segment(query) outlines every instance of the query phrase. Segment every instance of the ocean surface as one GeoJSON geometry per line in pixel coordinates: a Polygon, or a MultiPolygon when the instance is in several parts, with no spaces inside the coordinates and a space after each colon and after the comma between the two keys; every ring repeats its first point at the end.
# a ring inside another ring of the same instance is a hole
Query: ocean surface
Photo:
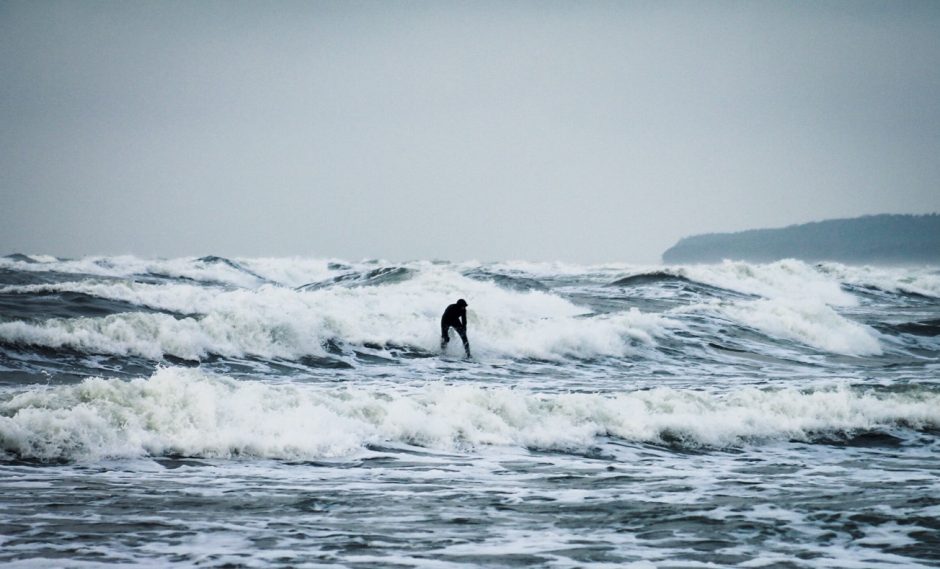
{"type": "Polygon", "coordinates": [[[333,259],[91,257],[71,260],[14,254],[0,259],[0,565],[14,567],[511,567],[940,567],[940,270],[936,267],[880,268],[786,261],[760,265],[732,262],[698,266],[572,265],[556,263],[351,262],[333,259]],[[462,297],[469,301],[468,333],[475,357],[464,360],[459,340],[439,354],[439,319],[444,307],[462,297]]]}

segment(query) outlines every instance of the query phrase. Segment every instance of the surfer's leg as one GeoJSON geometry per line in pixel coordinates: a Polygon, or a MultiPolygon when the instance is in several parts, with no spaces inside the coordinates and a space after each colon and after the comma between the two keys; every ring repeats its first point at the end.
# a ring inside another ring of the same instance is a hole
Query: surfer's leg
{"type": "Polygon", "coordinates": [[[442,351],[445,350],[449,340],[448,330],[449,326],[442,325],[441,330],[441,341],[440,345],[442,351]]]}
{"type": "Polygon", "coordinates": [[[467,357],[471,357],[469,342],[467,337],[465,328],[456,328],[456,329],[462,341],[467,357]]]}

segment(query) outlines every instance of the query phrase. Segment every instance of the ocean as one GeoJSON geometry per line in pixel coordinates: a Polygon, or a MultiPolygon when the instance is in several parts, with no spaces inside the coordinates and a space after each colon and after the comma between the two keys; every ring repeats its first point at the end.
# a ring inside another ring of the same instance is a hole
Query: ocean
{"type": "Polygon", "coordinates": [[[940,567],[940,267],[869,267],[793,261],[676,266],[596,265],[522,262],[360,261],[296,258],[185,258],[89,257],[71,260],[17,254],[0,260],[0,564],[11,567],[735,567],[940,567]],[[464,359],[459,339],[439,353],[440,313],[459,298],[466,298],[473,359],[464,359]]]}

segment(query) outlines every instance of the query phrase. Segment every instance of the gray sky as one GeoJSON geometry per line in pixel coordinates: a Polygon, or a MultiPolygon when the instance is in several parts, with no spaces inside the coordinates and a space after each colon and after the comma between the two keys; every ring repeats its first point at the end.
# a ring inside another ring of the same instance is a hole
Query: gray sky
{"type": "Polygon", "coordinates": [[[304,2],[0,2],[0,253],[277,256],[557,260],[650,262],[682,236],[878,213],[940,212],[940,3],[936,2],[304,2]]]}

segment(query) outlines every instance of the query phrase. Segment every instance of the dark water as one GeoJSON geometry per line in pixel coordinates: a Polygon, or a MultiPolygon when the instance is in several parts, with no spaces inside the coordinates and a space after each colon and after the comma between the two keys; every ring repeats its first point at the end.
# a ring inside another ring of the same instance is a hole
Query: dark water
{"type": "Polygon", "coordinates": [[[304,259],[185,259],[89,258],[71,261],[23,256],[0,259],[0,563],[15,566],[280,566],[839,567],[940,567],[940,382],[940,275],[936,267],[876,268],[794,262],[651,268],[622,265],[391,263],[304,259]],[[474,360],[465,361],[455,343],[443,357],[437,353],[439,312],[458,297],[467,298],[474,360]]]}

